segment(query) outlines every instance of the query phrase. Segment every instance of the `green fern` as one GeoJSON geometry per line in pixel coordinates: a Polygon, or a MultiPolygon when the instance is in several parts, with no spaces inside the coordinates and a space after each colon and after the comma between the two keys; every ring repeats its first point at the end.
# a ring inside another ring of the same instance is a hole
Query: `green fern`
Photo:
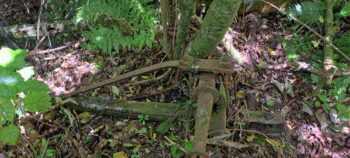
{"type": "Polygon", "coordinates": [[[341,50],[347,54],[350,55],[350,44],[349,46],[350,40],[350,31],[346,31],[348,32],[343,33],[338,37],[335,39],[334,40],[334,44],[341,50]]]}
{"type": "Polygon", "coordinates": [[[323,16],[325,8],[325,6],[323,2],[304,1],[295,5],[287,10],[287,14],[300,20],[305,23],[310,24],[314,24],[318,22],[323,16]]]}
{"type": "Polygon", "coordinates": [[[146,8],[143,4],[148,2],[144,0],[107,0],[103,1],[99,0],[91,0],[91,1],[79,9],[76,18],[76,23],[83,22],[89,26],[89,31],[83,32],[83,36],[88,42],[84,47],[93,50],[101,50],[105,52],[111,53],[113,50],[118,53],[122,49],[129,49],[133,47],[140,49],[145,46],[152,47],[152,42],[155,35],[155,26],[156,22],[155,15],[155,9],[146,8]]]}

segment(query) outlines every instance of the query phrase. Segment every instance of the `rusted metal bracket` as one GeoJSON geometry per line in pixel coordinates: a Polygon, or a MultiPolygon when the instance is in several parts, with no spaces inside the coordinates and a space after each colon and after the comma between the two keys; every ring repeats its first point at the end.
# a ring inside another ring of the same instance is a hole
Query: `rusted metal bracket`
{"type": "Polygon", "coordinates": [[[168,61],[153,65],[133,71],[120,75],[116,77],[92,84],[92,85],[80,88],[74,92],[62,95],[62,97],[69,97],[91,90],[107,85],[123,80],[150,72],[160,69],[167,68],[172,68],[176,67],[187,71],[196,72],[210,72],[216,74],[232,74],[233,72],[230,61],[226,61],[221,59],[198,59],[188,58],[184,58],[181,60],[176,60],[168,61]]]}
{"type": "Polygon", "coordinates": [[[219,100],[219,93],[216,89],[215,86],[216,82],[215,79],[215,75],[212,73],[202,73],[200,74],[199,75],[199,82],[198,87],[194,90],[196,91],[197,107],[195,117],[195,125],[194,142],[195,152],[203,153],[206,151],[206,147],[208,136],[209,127],[211,118],[212,108],[214,103],[219,100]]]}
{"type": "MultiPolygon", "coordinates": [[[[197,107],[195,117],[195,124],[194,141],[195,153],[203,154],[206,155],[206,145],[207,143],[209,130],[220,130],[218,134],[225,131],[226,119],[226,107],[222,104],[227,104],[228,101],[227,98],[222,98],[228,95],[226,91],[222,89],[220,93],[225,93],[225,95],[219,93],[219,92],[216,88],[216,77],[217,70],[225,70],[226,71],[218,71],[224,75],[224,81],[228,81],[227,77],[232,73],[232,69],[231,60],[228,56],[224,55],[218,60],[214,60],[206,59],[208,60],[196,59],[192,60],[191,58],[186,57],[184,58],[187,63],[191,63],[191,68],[198,65],[199,71],[202,71],[199,75],[199,81],[198,85],[194,90],[194,95],[197,100],[197,107]],[[219,109],[216,114],[221,116],[216,116],[212,118],[213,105],[219,101],[221,95],[222,100],[219,106],[219,109]],[[208,71],[203,72],[206,68],[210,68],[210,70],[216,70],[216,71],[212,72],[208,71]],[[213,126],[213,122],[215,124],[221,124],[213,126]]],[[[184,66],[189,67],[189,64],[184,66]]],[[[197,157],[201,155],[197,155],[197,157]]]]}

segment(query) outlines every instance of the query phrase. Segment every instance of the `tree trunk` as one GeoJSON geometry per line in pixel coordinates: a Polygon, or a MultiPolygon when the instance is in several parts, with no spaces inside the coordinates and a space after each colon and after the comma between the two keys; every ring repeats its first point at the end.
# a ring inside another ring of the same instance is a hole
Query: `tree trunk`
{"type": "Polygon", "coordinates": [[[236,15],[241,3],[241,0],[214,0],[211,5],[204,19],[200,30],[197,34],[194,40],[190,44],[186,50],[186,54],[188,54],[193,57],[200,58],[205,58],[209,56],[221,41],[228,28],[232,23],[236,15]]]}
{"type": "Polygon", "coordinates": [[[325,43],[324,48],[324,70],[326,79],[326,83],[327,85],[331,85],[334,74],[336,71],[336,69],[334,65],[333,56],[333,48],[328,44],[332,42],[334,34],[333,21],[334,21],[333,10],[333,0],[325,0],[326,11],[325,12],[325,37],[327,41],[323,42],[325,43]]]}

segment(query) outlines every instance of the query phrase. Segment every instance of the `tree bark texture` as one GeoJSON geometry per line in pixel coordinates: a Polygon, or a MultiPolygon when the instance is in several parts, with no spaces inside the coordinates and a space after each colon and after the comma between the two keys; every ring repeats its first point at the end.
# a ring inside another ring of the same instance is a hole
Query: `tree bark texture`
{"type": "Polygon", "coordinates": [[[190,56],[200,58],[205,58],[209,56],[221,41],[228,28],[232,23],[236,15],[241,3],[241,0],[214,0],[211,5],[205,17],[200,30],[197,34],[194,40],[190,44],[186,51],[190,56]]]}
{"type": "Polygon", "coordinates": [[[180,19],[179,24],[177,28],[176,41],[175,52],[174,57],[175,59],[179,59],[181,58],[183,54],[182,53],[184,46],[185,40],[187,36],[189,29],[190,22],[195,10],[196,2],[196,0],[179,0],[180,16],[181,16],[180,19]]]}
{"type": "Polygon", "coordinates": [[[326,11],[325,12],[325,37],[327,41],[325,41],[324,52],[324,68],[326,80],[326,84],[329,85],[331,85],[334,74],[336,70],[334,65],[333,56],[333,48],[328,44],[333,41],[334,31],[333,24],[334,19],[333,12],[333,0],[325,0],[326,11]]]}

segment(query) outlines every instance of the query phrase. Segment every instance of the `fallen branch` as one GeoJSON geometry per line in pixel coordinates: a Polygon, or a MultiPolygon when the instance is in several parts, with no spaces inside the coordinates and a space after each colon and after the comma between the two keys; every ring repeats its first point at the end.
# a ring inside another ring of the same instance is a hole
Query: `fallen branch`
{"type": "Polygon", "coordinates": [[[35,56],[49,53],[59,51],[61,51],[70,47],[74,45],[79,44],[83,41],[81,40],[76,41],[78,42],[70,42],[63,46],[57,47],[58,48],[49,49],[45,50],[37,51],[36,50],[31,52],[32,53],[27,54],[26,57],[27,58],[35,56]]]}

